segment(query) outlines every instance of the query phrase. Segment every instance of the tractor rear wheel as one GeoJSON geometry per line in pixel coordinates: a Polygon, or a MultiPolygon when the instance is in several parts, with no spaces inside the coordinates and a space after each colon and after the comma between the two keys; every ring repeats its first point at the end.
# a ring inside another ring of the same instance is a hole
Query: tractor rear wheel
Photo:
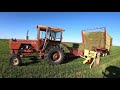
{"type": "Polygon", "coordinates": [[[64,57],[64,53],[63,50],[57,47],[53,47],[55,48],[51,48],[45,56],[45,58],[48,62],[50,64],[54,65],[59,64],[63,61],[64,57]]]}
{"type": "Polygon", "coordinates": [[[20,66],[22,62],[20,57],[17,55],[11,55],[9,59],[9,64],[13,66],[20,66]]]}

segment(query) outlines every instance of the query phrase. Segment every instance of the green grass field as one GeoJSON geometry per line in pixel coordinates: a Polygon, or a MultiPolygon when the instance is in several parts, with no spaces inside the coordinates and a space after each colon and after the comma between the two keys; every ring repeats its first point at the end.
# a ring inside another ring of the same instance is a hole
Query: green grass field
{"type": "MultiPolygon", "coordinates": [[[[66,59],[64,63],[62,64],[53,66],[48,64],[45,60],[39,60],[35,63],[31,63],[33,62],[29,59],[23,59],[23,65],[21,66],[9,66],[8,62],[9,54],[9,42],[7,41],[0,40],[0,78],[105,78],[103,77],[112,78],[119,78],[120,76],[120,47],[116,46],[113,46],[112,49],[111,55],[109,55],[105,57],[101,57],[101,61],[99,66],[95,68],[90,69],[88,64],[82,64],[84,59],[80,58],[70,58],[66,59]],[[105,71],[106,69],[106,73],[105,71]]],[[[72,45],[70,42],[69,45],[72,45]]]]}

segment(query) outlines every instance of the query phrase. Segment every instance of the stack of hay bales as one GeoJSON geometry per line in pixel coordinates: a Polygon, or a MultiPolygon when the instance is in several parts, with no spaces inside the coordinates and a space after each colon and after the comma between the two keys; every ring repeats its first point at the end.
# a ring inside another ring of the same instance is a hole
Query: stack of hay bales
{"type": "Polygon", "coordinates": [[[108,33],[107,32],[105,36],[105,32],[98,31],[96,32],[83,32],[83,37],[84,43],[74,43],[73,45],[73,49],[78,50],[84,51],[84,49],[93,50],[95,50],[97,48],[102,48],[100,49],[104,48],[105,50],[105,48],[109,50],[110,50],[110,48],[112,44],[112,39],[108,33]]]}
{"type": "Polygon", "coordinates": [[[85,32],[83,33],[84,35],[84,41],[85,49],[92,50],[94,46],[94,48],[100,48],[98,47],[103,48],[104,48],[105,44],[105,41],[104,32],[85,32]]]}

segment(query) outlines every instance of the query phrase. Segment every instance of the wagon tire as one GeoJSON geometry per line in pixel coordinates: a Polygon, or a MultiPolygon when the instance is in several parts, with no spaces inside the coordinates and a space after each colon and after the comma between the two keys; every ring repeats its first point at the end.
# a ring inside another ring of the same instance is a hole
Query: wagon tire
{"type": "Polygon", "coordinates": [[[20,66],[22,63],[20,56],[16,55],[10,55],[9,61],[9,65],[14,66],[20,66]]]}

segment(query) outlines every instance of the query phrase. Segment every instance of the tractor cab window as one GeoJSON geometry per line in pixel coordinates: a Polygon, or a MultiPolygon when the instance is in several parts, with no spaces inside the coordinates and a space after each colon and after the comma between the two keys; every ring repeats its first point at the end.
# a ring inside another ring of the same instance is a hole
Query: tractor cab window
{"type": "Polygon", "coordinates": [[[52,31],[51,32],[51,36],[54,40],[56,37],[56,32],[52,31]]]}
{"type": "Polygon", "coordinates": [[[55,31],[51,31],[51,38],[54,40],[60,40],[61,38],[61,32],[57,31],[59,32],[55,31]]]}
{"type": "Polygon", "coordinates": [[[41,37],[39,38],[45,39],[46,35],[46,32],[42,31],[40,34],[41,37]]]}

